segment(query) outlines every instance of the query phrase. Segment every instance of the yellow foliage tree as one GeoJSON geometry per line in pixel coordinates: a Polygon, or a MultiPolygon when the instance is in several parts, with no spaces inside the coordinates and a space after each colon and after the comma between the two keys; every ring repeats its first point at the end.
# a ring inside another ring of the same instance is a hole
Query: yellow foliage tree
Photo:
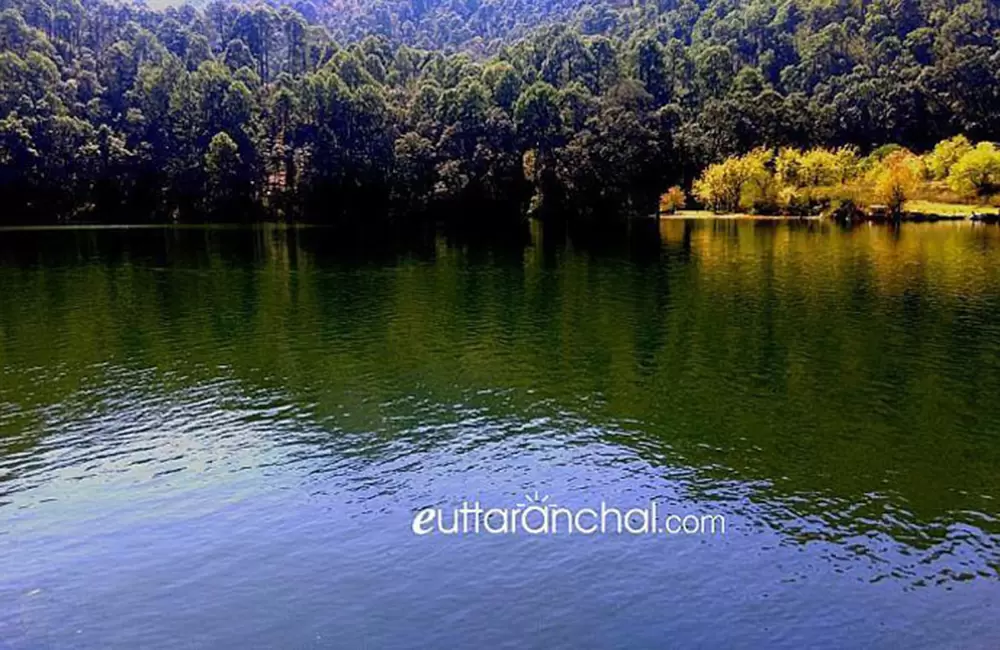
{"type": "Polygon", "coordinates": [[[769,167],[773,159],[773,152],[764,148],[759,148],[741,157],[734,157],[708,167],[694,184],[693,189],[698,200],[716,213],[733,212],[752,209],[775,204],[779,188],[769,167]]]}
{"type": "Polygon", "coordinates": [[[794,148],[786,147],[780,150],[775,160],[775,166],[776,176],[778,180],[782,185],[792,187],[800,187],[803,185],[800,175],[802,160],[802,152],[794,148]]]}
{"type": "Polygon", "coordinates": [[[835,153],[836,162],[835,165],[835,178],[837,183],[846,183],[856,176],[859,172],[860,157],[858,149],[853,146],[845,146],[837,149],[835,153]]]}
{"type": "Polygon", "coordinates": [[[872,170],[872,184],[874,197],[877,201],[885,204],[892,216],[898,218],[902,213],[902,209],[905,202],[913,193],[917,186],[920,175],[919,170],[921,164],[919,159],[907,150],[901,150],[892,153],[885,157],[878,166],[872,170]]]}
{"type": "Polygon", "coordinates": [[[783,185],[799,188],[806,187],[825,187],[845,183],[856,175],[859,162],[858,151],[853,147],[843,147],[833,150],[819,147],[804,152],[790,148],[782,149],[775,160],[775,170],[778,181],[783,185]]]}
{"type": "Polygon", "coordinates": [[[819,147],[804,151],[787,147],[775,153],[767,148],[758,148],[741,157],[733,157],[707,168],[693,186],[694,194],[701,203],[715,212],[734,212],[739,210],[761,213],[778,211],[788,214],[807,214],[845,202],[855,206],[870,201],[885,204],[894,216],[900,216],[905,202],[924,189],[923,184],[929,179],[947,177],[952,190],[967,196],[982,198],[1000,192],[1000,149],[990,143],[981,143],[974,148],[963,135],[939,143],[932,152],[920,157],[897,145],[884,145],[862,159],[857,148],[850,146],[834,149],[819,147]]]}
{"type": "Polygon", "coordinates": [[[822,147],[818,147],[804,153],[801,158],[799,174],[801,185],[816,187],[833,185],[841,182],[840,161],[836,152],[822,147]]]}
{"type": "Polygon", "coordinates": [[[942,141],[935,146],[932,152],[926,155],[925,162],[931,177],[936,180],[943,180],[948,177],[954,164],[973,148],[969,140],[963,135],[959,135],[950,139],[942,141]]]}
{"type": "Polygon", "coordinates": [[[741,193],[740,207],[744,210],[756,213],[772,213],[777,210],[779,200],[780,184],[772,170],[774,158],[774,154],[770,149],[758,148],[743,157],[742,162],[745,168],[747,180],[741,193]]]}
{"type": "Polygon", "coordinates": [[[970,198],[982,198],[1000,191],[1000,152],[993,143],[983,142],[968,151],[957,160],[951,168],[948,178],[948,184],[954,191],[970,198]]]}
{"type": "Polygon", "coordinates": [[[749,176],[747,167],[742,158],[730,158],[720,163],[710,165],[693,184],[693,191],[697,199],[708,208],[716,213],[733,212],[739,208],[742,193],[749,176]]]}

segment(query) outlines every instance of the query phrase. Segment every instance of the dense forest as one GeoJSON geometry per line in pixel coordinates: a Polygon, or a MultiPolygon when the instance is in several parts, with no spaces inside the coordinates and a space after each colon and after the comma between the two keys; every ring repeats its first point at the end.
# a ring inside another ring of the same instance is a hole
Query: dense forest
{"type": "Polygon", "coordinates": [[[1000,131],[1000,5],[994,0],[670,0],[625,2],[610,0],[408,0],[261,3],[219,2],[152,9],[143,4],[92,0],[0,0],[0,199],[5,203],[2,222],[68,220],[302,219],[325,222],[366,222],[446,214],[469,222],[537,215],[601,220],[630,212],[652,212],[661,193],[672,185],[688,189],[708,166],[762,147],[767,150],[852,147],[863,155],[892,142],[921,153],[960,133],[974,142],[996,140],[1000,131]]]}

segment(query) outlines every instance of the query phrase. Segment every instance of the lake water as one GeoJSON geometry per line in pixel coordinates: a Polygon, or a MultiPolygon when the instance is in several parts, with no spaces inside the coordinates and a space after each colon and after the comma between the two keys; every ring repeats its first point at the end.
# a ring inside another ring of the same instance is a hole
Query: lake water
{"type": "Polygon", "coordinates": [[[527,238],[493,245],[428,235],[415,244],[374,246],[322,229],[174,228],[0,232],[0,648],[283,648],[540,647],[997,648],[1000,637],[1000,227],[965,224],[919,224],[846,230],[819,223],[669,221],[614,236],[576,239],[534,228],[527,238]],[[643,506],[654,499],[662,512],[724,515],[726,534],[413,534],[415,512],[475,500],[502,508],[535,495],[564,507],[643,506]]]}

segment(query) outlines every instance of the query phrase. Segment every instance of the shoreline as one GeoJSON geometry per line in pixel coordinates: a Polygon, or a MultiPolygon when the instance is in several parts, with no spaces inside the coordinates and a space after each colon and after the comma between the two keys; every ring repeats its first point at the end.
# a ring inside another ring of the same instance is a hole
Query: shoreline
{"type": "Polygon", "coordinates": [[[758,215],[731,213],[729,214],[715,214],[705,211],[691,211],[687,212],[674,214],[660,214],[655,216],[660,220],[739,220],[762,221],[821,221],[825,218],[821,216],[797,216],[775,215],[758,215]]]}
{"type": "MultiPolygon", "coordinates": [[[[839,221],[833,217],[821,215],[801,216],[779,215],[757,215],[736,213],[722,214],[716,214],[705,211],[687,211],[682,213],[670,214],[659,214],[654,217],[661,221],[678,220],[707,220],[758,221],[826,221],[838,223],[839,221]]],[[[898,219],[900,223],[966,222],[975,223],[997,223],[1000,219],[1000,214],[993,212],[982,213],[972,212],[967,214],[955,213],[950,214],[911,212],[898,219]]],[[[862,218],[850,222],[853,223],[867,223],[884,224],[893,223],[893,219],[862,218]]]]}

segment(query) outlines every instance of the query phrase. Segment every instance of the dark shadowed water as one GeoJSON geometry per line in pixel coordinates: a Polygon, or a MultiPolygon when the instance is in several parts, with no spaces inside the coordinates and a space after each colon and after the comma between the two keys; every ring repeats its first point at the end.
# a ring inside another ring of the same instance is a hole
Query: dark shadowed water
{"type": "Polygon", "coordinates": [[[0,232],[0,648],[589,648],[594,647],[997,648],[1000,636],[1000,228],[965,223],[843,230],[827,225],[708,221],[641,224],[629,235],[570,242],[536,228],[528,242],[486,246],[430,237],[415,245],[358,248],[331,231],[211,228],[0,232]],[[563,506],[643,506],[654,498],[662,511],[724,515],[725,535],[413,535],[410,521],[421,507],[454,507],[466,499],[506,508],[536,492],[563,506]]]}

